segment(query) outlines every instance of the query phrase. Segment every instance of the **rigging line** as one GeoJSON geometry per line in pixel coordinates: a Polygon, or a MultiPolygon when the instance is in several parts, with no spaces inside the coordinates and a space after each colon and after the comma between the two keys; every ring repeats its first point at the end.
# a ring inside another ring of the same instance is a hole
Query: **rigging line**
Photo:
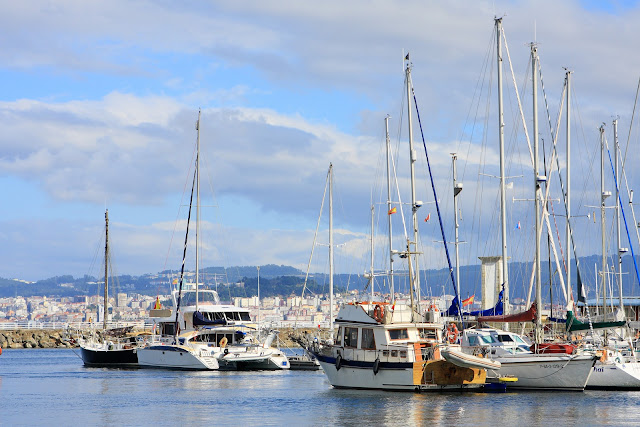
{"type": "Polygon", "coordinates": [[[320,212],[314,236],[311,252],[309,259],[307,270],[304,283],[303,288],[301,295],[301,298],[304,298],[304,294],[306,289],[309,275],[310,268],[314,251],[316,244],[322,214],[328,185],[329,185],[330,174],[331,173],[327,172],[327,176],[324,191],[320,209],[320,212]]]}
{"type": "MultiPolygon", "coordinates": [[[[503,37],[508,60],[510,68],[519,108],[524,131],[527,142],[532,164],[533,162],[533,153],[527,128],[521,101],[518,90],[512,63],[508,46],[506,38],[506,33],[504,32],[504,28],[502,28],[503,37]]],[[[525,81],[523,88],[524,91],[526,89],[526,85],[529,67],[531,59],[530,57],[528,64],[526,68],[525,81]]]]}
{"type": "MultiPolygon", "coordinates": [[[[188,177],[190,173],[187,173],[183,187],[183,190],[175,221],[174,222],[174,226],[172,231],[169,245],[165,259],[163,270],[165,271],[167,270],[168,260],[173,242],[174,237],[177,229],[178,221],[182,208],[184,197],[186,193],[188,182],[188,177]]],[[[198,147],[194,146],[191,160],[190,165],[194,165],[197,148],[198,147]]],[[[159,294],[160,289],[158,284],[157,290],[157,294],[159,294]]],[[[189,165],[189,172],[191,170],[189,165]]]]}
{"type": "MultiPolygon", "coordinates": [[[[475,117],[469,138],[469,141],[467,145],[467,157],[468,159],[471,148],[471,142],[473,139],[473,135],[475,132],[475,125],[478,115],[478,111],[480,103],[480,100],[484,87],[485,78],[482,77],[487,75],[486,74],[487,65],[493,57],[492,55],[494,50],[493,48],[492,41],[495,40],[495,26],[489,40],[489,45],[487,49],[487,53],[485,55],[485,60],[480,69],[485,71],[480,73],[473,93],[472,100],[476,100],[476,94],[478,94],[477,98],[478,100],[475,117]]],[[[473,108],[473,101],[470,105],[469,110],[462,129],[458,147],[459,152],[461,146],[467,124],[473,108]]],[[[465,174],[467,165],[466,161],[463,167],[460,181],[464,183],[465,174]]]]}
{"type": "Polygon", "coordinates": [[[622,161],[622,168],[624,171],[624,166],[626,162],[626,159],[628,151],[630,144],[631,133],[634,119],[638,98],[640,91],[640,77],[639,79],[635,97],[634,104],[632,112],[631,121],[629,126],[629,130],[627,144],[625,151],[624,157],[622,161]]]}
{"type": "MultiPolygon", "coordinates": [[[[491,69],[489,73],[489,81],[487,85],[487,100],[485,104],[484,119],[483,129],[485,130],[482,135],[480,151],[480,160],[478,163],[478,175],[480,178],[479,190],[475,191],[474,210],[474,217],[477,212],[477,219],[472,219],[472,236],[475,231],[477,225],[479,232],[482,230],[482,218],[484,185],[486,180],[482,175],[482,171],[486,170],[487,147],[488,133],[487,131],[491,101],[492,84],[493,74],[493,61],[490,61],[491,69]]],[[[486,253],[488,243],[492,239],[476,239],[475,244],[475,249],[474,253],[481,253],[478,248],[482,240],[485,244],[484,250],[486,253]]],[[[467,254],[471,253],[472,249],[472,245],[468,245],[467,254]]],[[[476,111],[476,119],[480,108],[480,101],[476,111]]],[[[468,260],[470,255],[467,255],[468,260]]]]}
{"type": "MultiPolygon", "coordinates": [[[[196,177],[197,171],[194,169],[193,181],[192,186],[189,207],[185,237],[181,270],[179,284],[178,300],[176,306],[176,313],[174,325],[174,334],[177,339],[179,326],[178,317],[180,306],[181,300],[184,275],[185,263],[187,253],[189,228],[191,213],[193,199],[193,195],[196,182],[196,177]]],[[[198,156],[196,156],[196,162],[198,162],[198,156]]],[[[196,288],[198,285],[196,282],[196,288]]]]}
{"type": "Polygon", "coordinates": [[[427,148],[424,136],[415,93],[411,93],[413,94],[414,105],[416,106],[416,113],[418,120],[425,154],[434,198],[440,226],[441,233],[443,240],[451,279],[458,305],[458,309],[462,328],[464,328],[464,324],[462,316],[462,312],[460,304],[460,298],[457,291],[455,278],[446,242],[447,242],[441,216],[437,195],[429,160],[427,148]]]}
{"type": "MultiPolygon", "coordinates": [[[[631,240],[627,222],[623,207],[622,206],[622,201],[619,190],[618,185],[617,178],[615,172],[613,173],[617,193],[620,205],[620,210],[622,214],[624,221],[626,232],[635,269],[637,279],[640,284],[640,274],[638,270],[638,267],[631,240]]],[[[607,151],[610,162],[611,167],[613,172],[615,171],[611,157],[608,145],[607,143],[607,151]]],[[[606,144],[606,138],[605,141],[606,144]]]]}

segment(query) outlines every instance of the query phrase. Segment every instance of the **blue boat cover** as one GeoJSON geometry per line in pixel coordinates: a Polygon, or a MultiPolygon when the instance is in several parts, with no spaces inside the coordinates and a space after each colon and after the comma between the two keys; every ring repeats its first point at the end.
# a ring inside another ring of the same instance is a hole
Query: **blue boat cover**
{"type": "MultiPolygon", "coordinates": [[[[503,297],[504,289],[499,292],[498,301],[494,307],[489,309],[467,312],[462,313],[463,316],[482,316],[503,315],[503,297]]],[[[442,316],[446,316],[455,317],[459,316],[457,297],[454,298],[451,305],[448,310],[442,313],[442,316]]]]}
{"type": "Polygon", "coordinates": [[[205,318],[201,312],[197,311],[193,313],[193,325],[196,326],[219,325],[226,325],[227,323],[225,319],[220,319],[212,320],[205,318]]]}

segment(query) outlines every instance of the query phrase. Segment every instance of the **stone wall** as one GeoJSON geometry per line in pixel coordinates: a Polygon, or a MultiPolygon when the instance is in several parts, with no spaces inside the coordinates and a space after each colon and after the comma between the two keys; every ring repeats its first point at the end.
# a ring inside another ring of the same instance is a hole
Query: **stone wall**
{"type": "Polygon", "coordinates": [[[0,331],[0,347],[3,349],[12,348],[10,349],[33,348],[71,348],[76,346],[74,341],[71,340],[66,331],[62,330],[46,330],[24,329],[22,330],[10,330],[0,331]]]}

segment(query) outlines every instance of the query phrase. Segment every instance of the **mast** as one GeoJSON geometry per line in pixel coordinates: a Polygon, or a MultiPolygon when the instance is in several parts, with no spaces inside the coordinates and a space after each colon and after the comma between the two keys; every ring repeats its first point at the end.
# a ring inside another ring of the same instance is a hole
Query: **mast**
{"type": "Polygon", "coordinates": [[[260,306],[261,308],[260,299],[260,266],[257,266],[257,289],[258,309],[258,316],[257,314],[258,320],[258,330],[260,334],[260,319],[261,321],[260,314],[260,306]]]}
{"type": "MultiPolygon", "coordinates": [[[[411,189],[413,231],[413,244],[415,249],[414,254],[414,280],[411,281],[415,289],[411,292],[415,292],[418,305],[420,300],[420,274],[417,249],[418,245],[418,228],[417,211],[420,206],[416,201],[415,174],[415,163],[417,160],[417,154],[414,148],[413,142],[412,119],[411,77],[411,64],[408,59],[409,55],[407,54],[406,74],[408,119],[408,129],[410,156],[410,167],[411,189]]],[[[415,310],[415,307],[412,307],[412,314],[415,310]]],[[[410,247],[408,247],[407,251],[411,252],[410,247]]],[[[412,255],[408,254],[409,258],[412,255]]]]}
{"type": "Polygon", "coordinates": [[[375,207],[372,203],[371,208],[371,263],[370,267],[371,281],[371,302],[375,301],[374,300],[374,219],[375,207]]]}
{"type": "Polygon", "coordinates": [[[199,236],[200,220],[200,173],[199,169],[200,155],[200,122],[201,112],[199,108],[198,119],[196,124],[197,136],[197,145],[196,168],[196,240],[195,254],[196,282],[196,311],[198,311],[198,304],[199,296],[198,292],[199,284],[199,242],[200,234],[199,236]]]}
{"type": "Polygon", "coordinates": [[[606,315],[606,255],[605,224],[605,200],[610,195],[605,192],[604,169],[604,151],[605,147],[604,140],[604,123],[600,128],[601,158],[601,205],[600,209],[601,223],[601,242],[602,260],[601,273],[602,303],[603,315],[606,315]]]}
{"type": "Polygon", "coordinates": [[[329,282],[330,302],[330,308],[329,312],[330,316],[330,330],[333,335],[334,328],[333,321],[334,301],[333,289],[334,283],[334,263],[333,265],[334,257],[333,234],[333,197],[332,193],[333,181],[333,168],[332,163],[330,163],[329,172],[329,262],[330,278],[329,282]]]}
{"type": "MultiPolygon", "coordinates": [[[[459,298],[461,298],[460,287],[459,255],[459,236],[458,231],[459,227],[458,216],[458,210],[457,197],[462,189],[462,184],[457,184],[457,174],[456,161],[457,157],[456,153],[452,153],[453,181],[453,205],[454,209],[455,241],[456,273],[456,279],[457,291],[459,298]]],[[[462,304],[461,300],[459,304],[462,304]]]]}
{"type": "Polygon", "coordinates": [[[540,183],[542,179],[539,176],[538,142],[539,138],[538,132],[537,97],[537,45],[532,42],[531,47],[532,75],[533,111],[533,137],[534,145],[533,149],[534,161],[534,179],[535,191],[534,202],[535,224],[535,261],[536,283],[536,300],[537,308],[536,312],[535,339],[536,344],[542,343],[543,338],[542,323],[541,319],[542,305],[541,263],[540,244],[539,234],[541,226],[540,215],[539,216],[541,192],[540,183]]]}
{"type": "Polygon", "coordinates": [[[104,290],[104,297],[103,320],[103,329],[107,329],[108,309],[108,267],[109,251],[108,228],[109,221],[108,216],[108,208],[105,212],[105,267],[104,290]]]}
{"type": "MultiPolygon", "coordinates": [[[[509,314],[510,309],[508,263],[506,217],[506,180],[505,171],[506,167],[505,162],[504,131],[503,99],[502,76],[502,65],[503,61],[502,54],[501,36],[502,28],[502,18],[495,18],[497,46],[497,74],[498,96],[499,145],[500,157],[500,198],[501,220],[503,286],[504,291],[503,296],[504,315],[509,314]]],[[[504,323],[504,328],[508,331],[508,323],[504,323]]]]}
{"type": "Polygon", "coordinates": [[[571,166],[570,157],[570,94],[571,88],[570,84],[571,80],[571,71],[567,70],[566,73],[566,103],[567,105],[566,116],[566,185],[566,239],[567,257],[566,270],[567,280],[566,282],[569,295],[572,295],[571,274],[571,254],[570,250],[571,246],[571,237],[570,220],[571,216],[570,189],[571,166]]]}
{"type": "Polygon", "coordinates": [[[391,154],[389,132],[388,124],[390,116],[388,114],[385,118],[386,148],[386,157],[387,179],[387,208],[389,248],[390,266],[389,270],[390,292],[391,301],[393,302],[395,298],[394,293],[394,277],[392,240],[392,224],[390,212],[392,208],[391,195],[391,185],[390,162],[390,158],[391,154]]]}
{"type": "Polygon", "coordinates": [[[617,184],[619,181],[619,171],[618,167],[619,149],[617,127],[618,121],[617,118],[613,120],[614,144],[614,154],[615,158],[614,165],[614,173],[615,177],[614,182],[616,183],[615,206],[616,235],[618,272],[619,302],[620,309],[624,310],[623,299],[622,276],[622,254],[627,251],[621,247],[620,209],[619,194],[619,185],[617,184]]]}

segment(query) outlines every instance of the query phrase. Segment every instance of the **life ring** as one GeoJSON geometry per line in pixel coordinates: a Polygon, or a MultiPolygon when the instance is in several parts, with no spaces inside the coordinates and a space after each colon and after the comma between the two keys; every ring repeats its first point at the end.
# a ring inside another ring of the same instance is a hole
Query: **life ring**
{"type": "Polygon", "coordinates": [[[456,343],[457,340],[459,335],[459,331],[454,323],[452,323],[447,327],[446,337],[449,343],[452,344],[456,343]]]}
{"type": "Polygon", "coordinates": [[[377,374],[379,370],[379,365],[380,361],[379,358],[376,358],[373,365],[373,371],[374,375],[378,375],[377,374]]]}
{"type": "Polygon", "coordinates": [[[379,323],[382,323],[384,312],[384,310],[382,306],[378,304],[378,305],[375,306],[373,314],[374,319],[379,323]]]}
{"type": "Polygon", "coordinates": [[[219,344],[221,348],[227,347],[226,346],[228,342],[228,341],[227,337],[223,337],[220,341],[219,344]]]}
{"type": "Polygon", "coordinates": [[[342,358],[341,354],[337,354],[339,355],[336,357],[335,367],[336,365],[336,371],[339,371],[341,367],[342,362],[342,358]]]}

